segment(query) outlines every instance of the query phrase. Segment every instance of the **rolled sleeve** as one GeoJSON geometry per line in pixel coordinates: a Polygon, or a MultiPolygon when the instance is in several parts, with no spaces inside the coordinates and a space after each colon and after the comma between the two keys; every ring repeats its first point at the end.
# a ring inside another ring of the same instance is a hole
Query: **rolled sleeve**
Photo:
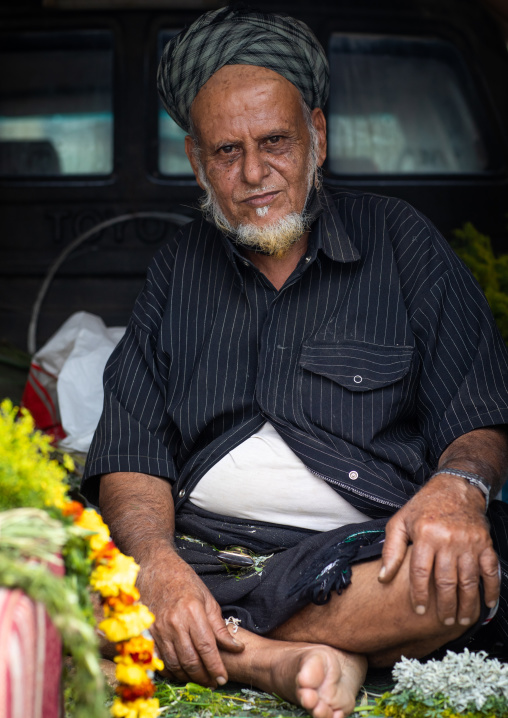
{"type": "Polygon", "coordinates": [[[103,411],[90,448],[81,489],[84,496],[92,503],[98,504],[99,485],[101,475],[115,472],[132,472],[153,475],[173,481],[176,477],[174,457],[178,440],[178,433],[168,414],[166,406],[166,376],[169,359],[161,350],[158,341],[160,322],[163,310],[161,299],[165,290],[157,273],[163,255],[158,256],[150,269],[145,287],[137,301],[133,314],[124,336],[110,357],[104,372],[104,400],[103,411]]]}
{"type": "Polygon", "coordinates": [[[496,326],[487,302],[479,286],[468,270],[454,257],[451,266],[428,291],[413,319],[413,325],[422,363],[421,379],[418,397],[418,415],[422,432],[430,448],[430,463],[435,466],[443,450],[456,438],[477,428],[508,423],[508,353],[496,326]]]}

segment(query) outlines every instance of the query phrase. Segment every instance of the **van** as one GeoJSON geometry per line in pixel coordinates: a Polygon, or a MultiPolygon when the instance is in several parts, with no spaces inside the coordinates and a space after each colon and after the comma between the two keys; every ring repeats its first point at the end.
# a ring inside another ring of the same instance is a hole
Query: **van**
{"type": "MultiPolygon", "coordinates": [[[[0,3],[0,333],[3,344],[33,353],[74,311],[85,310],[101,316],[107,325],[125,325],[152,255],[182,224],[196,217],[199,192],[183,150],[183,133],[162,109],[156,90],[156,70],[162,49],[169,38],[205,11],[226,4],[210,0],[15,0],[0,3]]],[[[508,53],[499,25],[480,0],[275,0],[252,2],[257,9],[286,12],[308,23],[329,54],[331,87],[327,110],[329,153],[324,169],[325,183],[399,197],[410,202],[428,216],[447,237],[467,220],[492,238],[496,251],[507,250],[508,122],[508,53]]]]}

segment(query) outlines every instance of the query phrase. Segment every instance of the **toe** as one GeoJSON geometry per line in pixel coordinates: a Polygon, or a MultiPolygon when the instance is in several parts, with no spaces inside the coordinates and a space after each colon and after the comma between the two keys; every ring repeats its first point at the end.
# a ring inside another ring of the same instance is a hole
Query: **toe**
{"type": "Polygon", "coordinates": [[[313,718],[333,718],[333,711],[330,705],[324,700],[320,699],[312,712],[313,718]]]}
{"type": "Polygon", "coordinates": [[[313,689],[309,688],[302,688],[297,690],[297,698],[301,706],[310,713],[315,709],[320,700],[317,691],[313,689]]]}
{"type": "Polygon", "coordinates": [[[325,658],[320,652],[313,655],[305,656],[297,677],[299,687],[304,688],[308,688],[319,689],[325,680],[327,669],[325,658]]]}

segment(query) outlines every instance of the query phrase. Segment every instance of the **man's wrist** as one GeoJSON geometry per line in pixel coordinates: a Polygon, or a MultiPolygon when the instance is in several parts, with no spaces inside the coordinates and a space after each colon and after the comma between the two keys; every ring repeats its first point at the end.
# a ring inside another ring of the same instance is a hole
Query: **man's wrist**
{"type": "Polygon", "coordinates": [[[483,495],[485,499],[485,511],[487,511],[489,505],[491,492],[491,487],[487,480],[482,476],[478,474],[462,470],[449,467],[438,469],[431,475],[430,479],[439,474],[447,474],[460,477],[467,481],[472,486],[478,489],[483,495]]]}

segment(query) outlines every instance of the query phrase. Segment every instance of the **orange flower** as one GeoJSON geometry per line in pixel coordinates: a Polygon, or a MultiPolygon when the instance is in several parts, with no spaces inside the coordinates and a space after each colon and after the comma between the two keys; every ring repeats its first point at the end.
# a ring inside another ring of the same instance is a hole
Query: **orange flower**
{"type": "Polygon", "coordinates": [[[140,596],[138,589],[133,586],[129,593],[122,592],[121,590],[118,596],[105,597],[103,604],[106,617],[108,617],[115,612],[122,613],[135,603],[134,602],[139,600],[140,596]]]}
{"type": "Polygon", "coordinates": [[[74,521],[80,518],[84,510],[84,506],[80,502],[76,501],[69,501],[63,506],[62,511],[63,515],[72,517],[74,521]]]}
{"type": "Polygon", "coordinates": [[[125,655],[146,652],[152,654],[154,647],[154,641],[143,636],[138,636],[117,644],[116,649],[120,655],[125,655]]]}
{"type": "MultiPolygon", "coordinates": [[[[116,662],[127,662],[129,659],[135,663],[146,664],[150,665],[152,662],[154,650],[154,644],[153,640],[147,639],[142,636],[139,636],[122,643],[117,644],[116,648],[119,655],[115,659],[116,662]]],[[[163,670],[161,668],[156,670],[163,670]]]]}
{"type": "Polygon", "coordinates": [[[125,701],[133,701],[139,698],[151,698],[155,692],[155,686],[150,679],[145,677],[145,681],[142,683],[136,683],[131,685],[123,684],[118,685],[116,689],[117,694],[125,701]]]}
{"type": "Polygon", "coordinates": [[[120,553],[120,552],[111,539],[110,541],[97,551],[92,552],[92,557],[95,562],[98,563],[106,562],[112,559],[120,553]]]}

